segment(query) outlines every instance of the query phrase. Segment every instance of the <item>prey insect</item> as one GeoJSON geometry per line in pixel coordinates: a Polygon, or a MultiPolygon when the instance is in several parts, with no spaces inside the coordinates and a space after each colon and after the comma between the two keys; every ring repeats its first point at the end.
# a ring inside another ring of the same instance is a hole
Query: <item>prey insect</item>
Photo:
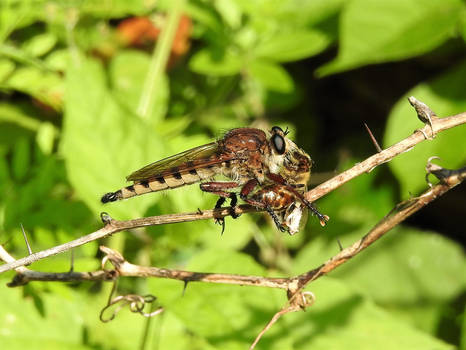
{"type": "Polygon", "coordinates": [[[278,229],[283,232],[286,231],[291,235],[293,235],[301,230],[306,223],[308,218],[308,213],[305,204],[296,197],[286,186],[271,183],[257,188],[257,190],[250,194],[245,200],[249,203],[266,210],[273,220],[278,229]]]}
{"type": "MultiPolygon", "coordinates": [[[[237,203],[237,192],[245,202],[266,210],[272,216],[279,229],[295,233],[297,230],[294,218],[305,212],[304,208],[311,210],[319,219],[323,226],[328,219],[303,197],[309,179],[312,162],[308,154],[286,137],[288,132],[275,125],[268,133],[256,128],[244,128],[232,129],[217,141],[194,148],[150,164],[127,176],[127,181],[133,181],[132,185],[124,187],[116,191],[105,194],[100,200],[104,203],[120,200],[147,193],[170,189],[201,182],[200,187],[202,191],[213,193],[220,197],[215,207],[220,208],[228,198],[231,202],[231,217],[237,217],[234,208],[237,203]],[[230,181],[212,181],[218,176],[223,176],[230,181]]],[[[216,221],[224,224],[223,218],[216,221]]]]}

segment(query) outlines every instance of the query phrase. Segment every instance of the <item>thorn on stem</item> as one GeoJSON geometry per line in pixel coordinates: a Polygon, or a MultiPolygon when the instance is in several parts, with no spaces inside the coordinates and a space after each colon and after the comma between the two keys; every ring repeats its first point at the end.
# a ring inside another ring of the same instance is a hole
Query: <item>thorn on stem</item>
{"type": "Polygon", "coordinates": [[[22,232],[27,248],[29,255],[31,255],[33,253],[27,237],[27,235],[21,222],[20,225],[22,232]]]}
{"type": "Polygon", "coordinates": [[[184,283],[182,292],[182,296],[184,296],[189,282],[188,280],[185,280],[183,281],[184,283]]]}
{"type": "Polygon", "coordinates": [[[378,153],[382,152],[382,148],[379,145],[376,139],[370,129],[366,123],[364,123],[364,125],[376,149],[378,153]]]}
{"type": "Polygon", "coordinates": [[[340,251],[343,251],[344,248],[343,247],[340,240],[338,239],[337,238],[337,242],[339,246],[340,251]]]}
{"type": "Polygon", "coordinates": [[[75,253],[74,249],[71,249],[70,262],[70,268],[69,273],[72,273],[74,270],[74,251],[75,253]]]}

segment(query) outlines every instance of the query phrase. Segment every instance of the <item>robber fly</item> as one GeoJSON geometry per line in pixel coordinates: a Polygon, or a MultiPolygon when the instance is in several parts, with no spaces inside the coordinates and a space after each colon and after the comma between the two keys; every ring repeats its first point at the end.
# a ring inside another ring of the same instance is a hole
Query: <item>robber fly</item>
{"type": "MultiPolygon", "coordinates": [[[[303,196],[309,179],[312,162],[308,154],[286,137],[288,131],[283,131],[279,126],[274,126],[268,134],[260,129],[252,128],[241,128],[233,129],[226,133],[222,139],[183,152],[150,164],[131,174],[127,177],[127,181],[133,181],[132,185],[124,187],[119,190],[105,194],[100,200],[104,203],[120,200],[147,193],[180,187],[186,185],[201,182],[200,187],[202,191],[209,192],[220,196],[215,207],[220,208],[227,199],[231,199],[232,217],[238,217],[234,210],[237,203],[237,196],[235,190],[239,192],[240,198],[246,202],[262,209],[266,209],[273,217],[272,213],[285,211],[291,207],[292,202],[299,202],[317,215],[322,225],[328,220],[328,216],[323,215],[310,203],[303,196]],[[286,196],[276,195],[282,199],[283,205],[279,207],[267,201],[273,191],[280,189],[286,196]],[[222,175],[232,181],[211,181],[218,175],[222,175]]],[[[286,218],[281,219],[273,219],[281,230],[286,218]]]]}

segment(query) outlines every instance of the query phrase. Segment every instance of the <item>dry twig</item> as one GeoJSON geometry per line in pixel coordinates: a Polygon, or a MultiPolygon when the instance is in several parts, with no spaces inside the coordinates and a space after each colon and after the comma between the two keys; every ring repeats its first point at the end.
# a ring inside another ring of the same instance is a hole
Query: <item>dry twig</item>
{"type": "MultiPolygon", "coordinates": [[[[102,238],[123,230],[140,227],[223,217],[230,214],[230,208],[200,211],[190,213],[166,215],[123,221],[114,220],[103,212],[102,216],[105,226],[101,229],[78,239],[56,247],[32,254],[27,257],[16,260],[0,245],[0,258],[7,263],[0,267],[0,273],[13,269],[18,272],[9,286],[23,285],[31,281],[102,281],[115,280],[120,276],[155,277],[177,279],[186,283],[194,281],[279,288],[287,290],[288,302],[286,306],[277,312],[256,338],[250,349],[253,349],[265,332],[284,314],[306,308],[312,303],[307,292],[302,292],[303,288],[316,279],[328,273],[360,252],[408,217],[466,179],[466,168],[455,170],[444,169],[432,163],[430,158],[426,167],[427,172],[436,176],[441,181],[436,185],[429,184],[431,188],[419,196],[400,203],[367,234],[362,238],[336,255],[320,266],[295,277],[287,278],[274,278],[215,273],[192,272],[134,265],[126,261],[120,253],[105,247],[100,247],[106,254],[104,261],[110,261],[115,269],[81,273],[71,271],[66,273],[45,273],[30,270],[24,266],[40,259],[63,252],[96,239],[102,238]]],[[[424,104],[411,97],[409,101],[416,109],[419,119],[426,123],[424,127],[405,139],[385,150],[381,150],[376,154],[306,193],[306,199],[313,201],[333,190],[355,177],[365,172],[370,172],[373,168],[390,160],[399,154],[410,150],[418,143],[428,138],[426,132],[429,127],[433,138],[436,133],[466,123],[466,113],[440,119],[424,104]]],[[[136,307],[137,312],[142,312],[140,299],[131,296],[125,301],[136,307]]],[[[259,210],[247,205],[241,205],[236,209],[236,213],[245,213],[259,210]]]]}
{"type": "MultiPolygon", "coordinates": [[[[172,214],[149,217],[123,221],[114,220],[103,215],[103,219],[106,223],[105,227],[88,235],[79,238],[75,240],[49,249],[38,252],[17,260],[8,262],[0,267],[0,273],[22,266],[30,264],[35,261],[58,254],[89,242],[109,236],[113,234],[124,230],[142,227],[199,220],[224,217],[230,215],[231,211],[229,207],[220,209],[199,211],[191,213],[172,214]]],[[[377,166],[386,162],[392,159],[401,153],[409,151],[417,144],[425,140],[426,131],[429,129],[433,130],[430,125],[425,125],[424,128],[418,130],[410,136],[388,148],[375,154],[369,158],[305,193],[305,198],[312,202],[339,187],[350,180],[366,172],[369,172],[377,166]]],[[[426,111],[427,106],[410,96],[410,102],[416,106],[421,106],[416,109],[423,113],[429,115],[437,133],[456,126],[466,123],[466,112],[452,116],[443,118],[434,117],[435,113],[426,111]]],[[[236,214],[255,212],[260,210],[248,205],[241,205],[236,208],[236,214]]]]}

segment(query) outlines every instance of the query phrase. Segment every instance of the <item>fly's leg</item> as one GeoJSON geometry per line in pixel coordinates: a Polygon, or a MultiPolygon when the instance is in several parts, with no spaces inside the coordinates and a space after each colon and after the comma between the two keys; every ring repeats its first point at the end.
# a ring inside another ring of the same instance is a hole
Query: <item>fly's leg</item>
{"type": "MultiPolygon", "coordinates": [[[[222,226],[221,236],[222,235],[223,235],[225,228],[225,219],[223,218],[214,218],[216,224],[218,224],[222,226]]],[[[220,209],[226,200],[226,198],[224,197],[219,197],[214,208],[215,209],[220,209]]]]}
{"type": "MultiPolygon", "coordinates": [[[[200,189],[203,191],[215,194],[220,196],[215,206],[215,209],[220,209],[225,202],[227,198],[229,198],[231,207],[230,214],[234,219],[240,216],[235,212],[235,207],[237,204],[237,198],[236,193],[232,192],[228,192],[227,190],[235,188],[239,186],[237,182],[207,182],[200,185],[200,189]]],[[[222,235],[225,227],[225,218],[215,218],[215,223],[222,225],[222,235]]]]}
{"type": "Polygon", "coordinates": [[[306,206],[311,212],[317,216],[321,225],[321,226],[325,226],[327,221],[329,220],[329,216],[321,213],[318,210],[312,203],[308,201],[302,196],[301,195],[300,199],[306,206]]]}
{"type": "Polygon", "coordinates": [[[265,206],[265,208],[268,213],[272,218],[277,228],[282,232],[288,231],[282,224],[280,221],[279,217],[277,215],[270,206],[265,206]]]}
{"type": "Polygon", "coordinates": [[[241,214],[237,214],[235,210],[237,203],[237,197],[236,193],[232,192],[230,194],[230,206],[232,209],[230,216],[234,219],[238,218],[240,215],[241,214]]]}
{"type": "Polygon", "coordinates": [[[276,183],[284,186],[296,196],[313,214],[317,216],[320,222],[321,226],[325,226],[326,222],[329,220],[329,216],[320,213],[316,207],[310,202],[305,199],[303,195],[299,192],[292,186],[286,183],[285,179],[280,175],[271,173],[267,174],[267,176],[269,179],[276,183]]]}
{"type": "MultiPolygon", "coordinates": [[[[220,196],[216,204],[215,208],[218,209],[223,205],[227,198],[231,199],[230,206],[234,209],[237,204],[237,198],[236,193],[232,192],[228,192],[227,190],[239,187],[239,184],[235,182],[207,182],[200,185],[201,190],[207,192],[215,194],[220,196]]],[[[235,212],[230,215],[235,218],[239,216],[235,212]]]]}
{"type": "MultiPolygon", "coordinates": [[[[254,189],[259,183],[258,180],[254,179],[251,179],[243,186],[240,192],[240,198],[245,201],[249,198],[247,197],[254,189]]],[[[250,203],[250,204],[254,205],[255,204],[250,203]]]]}

